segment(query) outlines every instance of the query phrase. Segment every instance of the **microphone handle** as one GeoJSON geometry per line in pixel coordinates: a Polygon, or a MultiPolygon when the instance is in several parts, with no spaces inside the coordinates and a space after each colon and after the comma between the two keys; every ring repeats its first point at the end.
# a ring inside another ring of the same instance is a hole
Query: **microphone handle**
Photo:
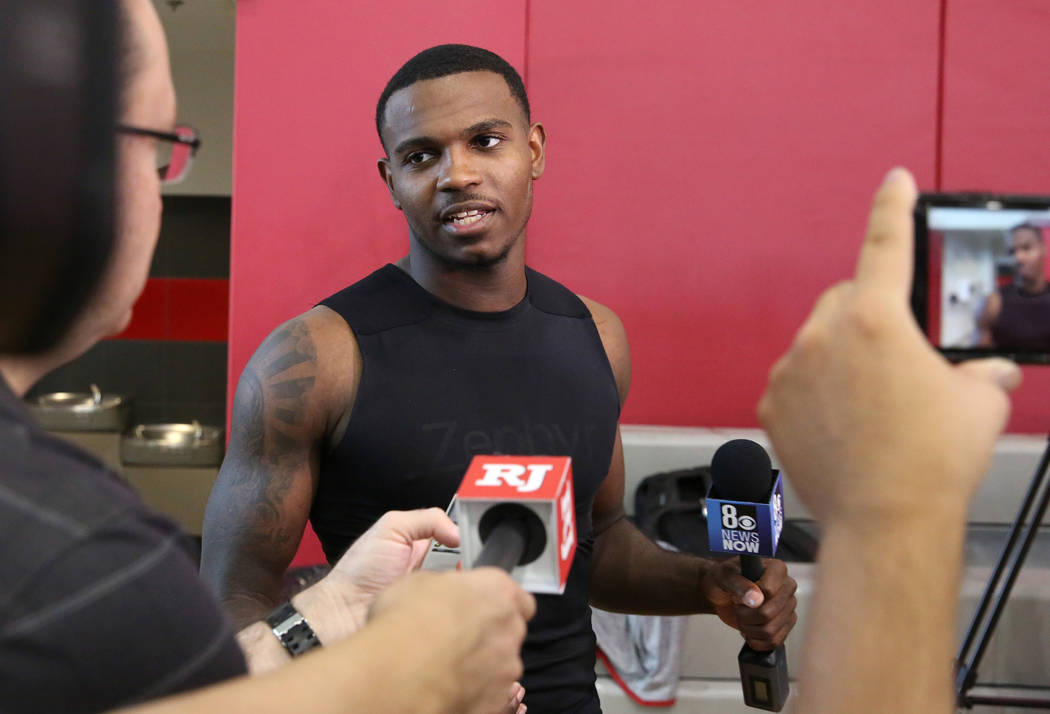
{"type": "Polygon", "coordinates": [[[515,518],[506,520],[495,526],[484,543],[481,552],[475,562],[473,567],[493,566],[498,567],[509,573],[520,561],[525,550],[527,535],[526,525],[520,520],[515,518]]]}
{"type": "Polygon", "coordinates": [[[743,576],[753,582],[757,582],[764,573],[764,568],[759,557],[752,555],[741,555],[741,571],[743,576]]]}
{"type": "MultiPolygon", "coordinates": [[[[738,656],[745,702],[746,706],[780,713],[791,689],[786,664],[786,651],[783,644],[773,651],[756,651],[745,643],[738,656]]],[[[760,557],[752,555],[741,555],[741,574],[753,582],[757,582],[765,572],[760,557]]]]}

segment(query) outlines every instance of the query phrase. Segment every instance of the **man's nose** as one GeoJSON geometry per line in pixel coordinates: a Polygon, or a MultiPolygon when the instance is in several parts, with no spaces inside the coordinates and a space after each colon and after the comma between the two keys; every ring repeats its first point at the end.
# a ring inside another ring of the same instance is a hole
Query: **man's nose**
{"type": "Polygon", "coordinates": [[[480,184],[481,180],[475,157],[469,150],[452,148],[445,155],[438,181],[437,187],[439,190],[458,191],[480,184]]]}

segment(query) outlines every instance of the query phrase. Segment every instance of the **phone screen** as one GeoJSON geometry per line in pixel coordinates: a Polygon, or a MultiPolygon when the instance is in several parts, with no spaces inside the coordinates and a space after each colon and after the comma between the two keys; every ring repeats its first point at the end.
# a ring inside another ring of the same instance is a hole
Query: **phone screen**
{"type": "Polygon", "coordinates": [[[1023,363],[1050,364],[1050,197],[985,194],[922,194],[916,208],[916,267],[912,304],[919,322],[931,343],[952,360],[991,355],[1004,355],[1023,363]]]}

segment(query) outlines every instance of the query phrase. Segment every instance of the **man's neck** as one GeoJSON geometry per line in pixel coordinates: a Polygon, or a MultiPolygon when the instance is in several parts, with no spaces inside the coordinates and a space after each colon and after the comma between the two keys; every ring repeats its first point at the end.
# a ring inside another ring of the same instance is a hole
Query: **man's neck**
{"type": "Polygon", "coordinates": [[[1030,281],[1026,280],[1022,281],[1021,287],[1022,291],[1031,294],[1037,294],[1043,292],[1047,286],[1047,281],[1045,276],[1039,276],[1039,278],[1030,281]]]}
{"type": "Polygon", "coordinates": [[[525,297],[527,285],[524,267],[523,248],[515,246],[504,259],[492,265],[481,268],[452,268],[437,261],[426,251],[413,245],[411,253],[395,264],[412,277],[419,285],[432,294],[448,303],[464,309],[480,312],[493,312],[511,309],[525,297]]]}

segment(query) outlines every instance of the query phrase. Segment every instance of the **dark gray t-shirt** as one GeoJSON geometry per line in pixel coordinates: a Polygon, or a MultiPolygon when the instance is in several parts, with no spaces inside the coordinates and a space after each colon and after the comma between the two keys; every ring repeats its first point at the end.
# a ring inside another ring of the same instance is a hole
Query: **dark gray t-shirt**
{"type": "Polygon", "coordinates": [[[6,384],[0,378],[0,709],[4,712],[96,712],[202,686],[245,673],[247,666],[227,621],[198,576],[196,566],[184,549],[182,535],[176,525],[149,510],[126,484],[92,457],[39,429],[6,384]]]}

